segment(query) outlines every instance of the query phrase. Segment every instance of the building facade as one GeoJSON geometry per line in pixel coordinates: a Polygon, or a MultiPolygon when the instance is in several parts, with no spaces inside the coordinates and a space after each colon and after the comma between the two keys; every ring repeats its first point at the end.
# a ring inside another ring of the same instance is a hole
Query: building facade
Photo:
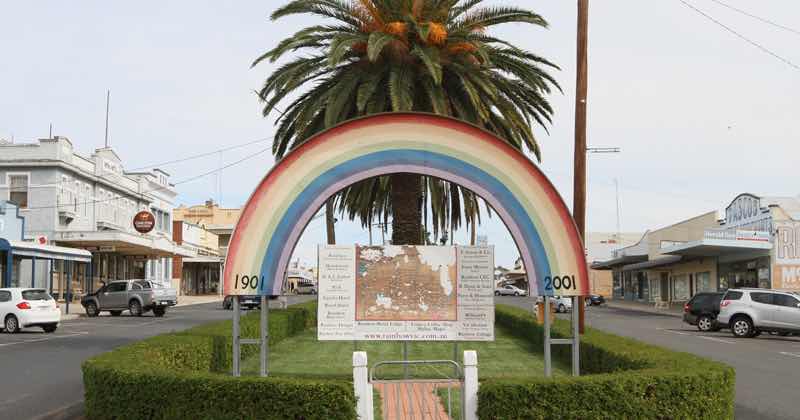
{"type": "Polygon", "coordinates": [[[224,260],[227,254],[228,245],[234,229],[241,213],[241,208],[222,208],[212,200],[208,200],[202,205],[198,205],[187,207],[182,205],[174,209],[174,219],[180,221],[185,221],[202,227],[210,232],[218,236],[220,257],[224,260]]]}
{"type": "Polygon", "coordinates": [[[644,302],[686,302],[696,293],[707,291],[724,291],[730,288],[768,288],[800,292],[800,255],[797,250],[800,243],[800,197],[768,197],[745,193],[735,197],[725,210],[723,219],[718,218],[716,212],[710,212],[661,229],[647,232],[637,244],[616,250],[612,258],[592,264],[594,269],[611,271],[613,278],[613,294],[616,298],[644,302]]]}
{"type": "Polygon", "coordinates": [[[50,270],[54,272],[53,294],[65,299],[75,300],[110,280],[140,278],[167,284],[171,283],[171,260],[176,255],[192,257],[193,253],[175,245],[171,234],[173,204],[177,194],[166,172],[156,169],[146,172],[126,172],[119,156],[110,148],[100,148],[87,157],[76,153],[71,142],[66,137],[57,137],[28,144],[0,143],[0,200],[7,200],[18,206],[25,221],[25,239],[40,237],[48,244],[87,250],[92,254],[91,265],[64,265],[55,260],[50,270]],[[142,210],[152,211],[156,218],[155,230],[147,234],[140,234],[132,228],[133,215],[142,210]],[[65,279],[72,279],[68,286],[65,279]]]}
{"type": "Polygon", "coordinates": [[[217,235],[208,231],[201,226],[177,219],[173,224],[173,238],[176,243],[195,252],[195,257],[186,258],[178,256],[173,259],[173,278],[181,280],[175,287],[181,295],[201,295],[222,294],[222,288],[221,283],[223,262],[219,252],[219,239],[217,235]]]}

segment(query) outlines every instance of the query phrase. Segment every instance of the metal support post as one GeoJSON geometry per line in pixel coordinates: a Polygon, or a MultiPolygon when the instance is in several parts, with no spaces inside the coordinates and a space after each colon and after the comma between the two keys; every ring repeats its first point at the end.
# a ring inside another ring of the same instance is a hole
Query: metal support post
{"type": "Polygon", "coordinates": [[[233,359],[232,364],[233,376],[237,377],[240,376],[240,310],[239,295],[232,296],[233,314],[233,359]]]}
{"type": "MultiPolygon", "coordinates": [[[[403,357],[403,361],[406,362],[408,361],[408,343],[407,341],[403,341],[402,345],[403,357]]],[[[409,378],[409,371],[408,364],[406,363],[404,365],[404,378],[407,379],[409,378]]]]}
{"type": "Polygon", "coordinates": [[[544,369],[545,377],[552,377],[551,354],[551,333],[550,304],[549,297],[545,295],[543,299],[544,311],[543,309],[544,315],[544,369]]]}
{"type": "Polygon", "coordinates": [[[36,257],[32,257],[31,278],[31,287],[36,287],[35,283],[36,267],[36,257]]]}
{"type": "Polygon", "coordinates": [[[260,340],[260,376],[264,377],[268,376],[268,345],[269,347],[268,338],[269,337],[268,330],[268,323],[269,301],[267,295],[261,295],[261,312],[260,327],[261,331],[260,340]]]}
{"type": "Polygon", "coordinates": [[[71,295],[71,270],[72,266],[71,262],[65,261],[64,262],[66,278],[66,294],[65,296],[66,314],[69,314],[69,307],[71,295]]]}
{"type": "Polygon", "coordinates": [[[580,376],[580,349],[579,345],[580,337],[580,313],[578,309],[582,307],[583,303],[583,296],[573,296],[573,300],[572,307],[573,305],[571,326],[572,332],[572,372],[573,376],[580,376]]]}
{"type": "MultiPolygon", "coordinates": [[[[451,359],[455,361],[458,360],[458,355],[459,357],[458,350],[458,342],[453,342],[453,359],[451,359]]],[[[458,378],[459,376],[459,371],[458,366],[454,366],[454,378],[458,378]]]]}

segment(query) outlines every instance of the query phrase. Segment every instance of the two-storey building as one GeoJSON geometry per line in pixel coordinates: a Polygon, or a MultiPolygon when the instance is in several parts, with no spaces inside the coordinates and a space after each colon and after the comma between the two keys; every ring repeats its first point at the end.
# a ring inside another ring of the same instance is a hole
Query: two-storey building
{"type": "Polygon", "coordinates": [[[25,238],[44,237],[48,244],[84,249],[92,253],[91,265],[59,265],[57,261],[49,269],[54,272],[52,290],[63,299],[67,291],[66,278],[71,279],[71,299],[75,299],[82,294],[95,289],[103,282],[116,279],[144,278],[167,284],[171,284],[171,259],[177,255],[193,257],[195,253],[177,246],[172,239],[172,213],[177,192],[169,180],[169,174],[158,169],[145,172],[125,172],[121,158],[110,148],[100,148],[87,157],[78,153],[66,137],[55,137],[28,144],[0,143],[0,200],[8,200],[18,206],[25,221],[25,238]],[[152,232],[145,234],[137,233],[132,226],[133,215],[142,210],[151,211],[156,217],[156,226],[152,232]]]}

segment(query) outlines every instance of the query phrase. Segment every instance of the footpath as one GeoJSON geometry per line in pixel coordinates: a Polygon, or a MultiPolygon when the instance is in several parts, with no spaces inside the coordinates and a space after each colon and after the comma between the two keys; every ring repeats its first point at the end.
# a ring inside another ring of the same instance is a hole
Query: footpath
{"type": "MultiPolygon", "coordinates": [[[[202,304],[217,302],[221,302],[224,297],[217,295],[208,295],[194,296],[182,295],[178,297],[178,304],[174,307],[179,307],[202,304]]],[[[59,303],[62,312],[61,321],[72,320],[86,316],[83,308],[79,302],[70,302],[69,307],[69,312],[67,312],[67,305],[64,303],[59,303]]]]}
{"type": "Polygon", "coordinates": [[[678,317],[683,317],[683,306],[679,304],[672,304],[666,308],[656,308],[653,303],[644,303],[619,300],[607,300],[605,306],[610,308],[644,313],[678,317]]]}

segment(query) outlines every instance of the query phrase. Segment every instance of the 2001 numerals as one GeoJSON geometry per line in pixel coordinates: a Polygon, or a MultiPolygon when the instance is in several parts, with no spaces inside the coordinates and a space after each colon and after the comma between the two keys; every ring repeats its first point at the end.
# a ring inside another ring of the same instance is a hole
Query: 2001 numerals
{"type": "Polygon", "coordinates": [[[237,274],[235,280],[234,289],[259,289],[262,284],[263,286],[264,278],[263,274],[259,279],[258,275],[247,276],[249,275],[241,275],[237,274]]]}
{"type": "Polygon", "coordinates": [[[564,290],[577,289],[577,283],[574,275],[565,275],[563,276],[555,276],[553,277],[547,276],[544,278],[545,284],[545,290],[549,291],[556,290],[564,290]]]}

